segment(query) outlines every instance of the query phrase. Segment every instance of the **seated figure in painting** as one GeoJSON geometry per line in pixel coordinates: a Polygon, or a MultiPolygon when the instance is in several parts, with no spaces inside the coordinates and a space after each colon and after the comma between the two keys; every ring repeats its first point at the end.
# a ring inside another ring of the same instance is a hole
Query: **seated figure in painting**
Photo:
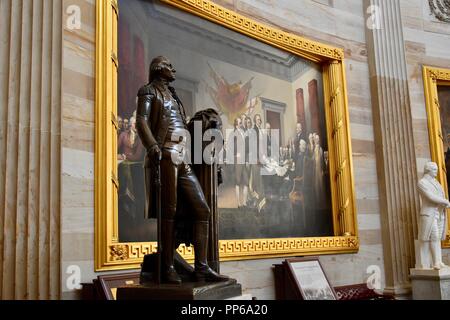
{"type": "Polygon", "coordinates": [[[195,277],[198,282],[204,280],[214,282],[228,280],[228,278],[217,273],[210,268],[207,262],[209,229],[209,224],[211,212],[201,186],[191,166],[183,161],[186,149],[186,139],[181,138],[176,141],[172,141],[174,136],[184,137],[187,129],[186,116],[183,106],[174,89],[169,84],[175,80],[175,70],[168,59],[164,57],[157,57],[152,62],[150,68],[150,82],[140,89],[138,95],[137,120],[137,128],[142,141],[147,151],[145,166],[147,203],[146,212],[149,218],[154,218],[158,210],[155,205],[161,204],[161,226],[160,245],[162,264],[161,277],[163,283],[180,284],[181,279],[174,266],[174,257],[177,244],[176,233],[178,233],[176,221],[179,213],[179,198],[191,210],[185,210],[192,222],[192,241],[195,251],[195,277]],[[153,179],[159,170],[162,182],[160,191],[161,199],[154,199],[153,179]]]}

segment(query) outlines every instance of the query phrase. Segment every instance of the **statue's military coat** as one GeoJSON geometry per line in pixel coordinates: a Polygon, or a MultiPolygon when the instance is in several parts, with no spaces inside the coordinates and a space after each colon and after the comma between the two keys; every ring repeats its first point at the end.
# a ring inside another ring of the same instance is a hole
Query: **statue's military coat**
{"type": "MultiPolygon", "coordinates": [[[[148,152],[153,146],[158,145],[162,150],[162,146],[165,141],[169,126],[170,107],[170,103],[172,99],[176,100],[179,104],[183,120],[186,125],[186,116],[181,101],[177,96],[174,89],[169,87],[172,94],[164,89],[163,85],[155,81],[140,88],[138,93],[137,112],[137,128],[143,144],[148,152]],[[146,122],[148,127],[142,124],[146,122]],[[150,132],[147,131],[150,127],[150,132]]],[[[156,215],[155,204],[156,206],[155,192],[152,191],[153,187],[153,181],[152,176],[154,172],[154,167],[147,153],[145,160],[145,177],[146,199],[145,213],[147,218],[157,218],[156,215]]]]}

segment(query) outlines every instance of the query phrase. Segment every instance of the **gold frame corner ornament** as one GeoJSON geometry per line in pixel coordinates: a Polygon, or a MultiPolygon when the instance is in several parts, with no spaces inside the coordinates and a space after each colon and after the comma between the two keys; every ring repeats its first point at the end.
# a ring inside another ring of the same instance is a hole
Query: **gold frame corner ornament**
{"type": "MultiPolygon", "coordinates": [[[[447,184],[445,160],[444,137],[442,131],[440,112],[440,106],[438,96],[438,86],[443,85],[450,86],[450,69],[427,66],[423,66],[423,72],[424,88],[427,117],[431,160],[437,163],[439,170],[437,179],[441,184],[448,199],[449,196],[449,187],[447,184]]],[[[446,239],[443,243],[443,247],[450,248],[450,208],[447,211],[447,234],[446,239]]]]}
{"type": "MultiPolygon", "coordinates": [[[[273,46],[319,64],[323,67],[325,111],[330,157],[331,188],[333,208],[333,222],[334,236],[325,237],[234,240],[220,241],[219,250],[221,261],[330,254],[355,253],[359,250],[351,143],[350,127],[344,59],[344,49],[313,41],[261,23],[207,0],[159,0],[162,2],[273,46]]],[[[95,159],[95,271],[138,269],[144,256],[156,251],[156,243],[120,243],[118,237],[117,178],[117,127],[115,123],[117,111],[117,56],[117,31],[119,8],[116,0],[97,0],[96,47],[96,134],[95,159]]],[[[178,250],[183,257],[190,261],[194,258],[193,248],[181,246],[178,250]]]]}

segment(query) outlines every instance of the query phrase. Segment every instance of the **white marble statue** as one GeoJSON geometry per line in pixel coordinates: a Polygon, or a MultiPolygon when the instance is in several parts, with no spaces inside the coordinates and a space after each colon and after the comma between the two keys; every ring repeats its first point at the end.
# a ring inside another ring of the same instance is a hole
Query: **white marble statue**
{"type": "Polygon", "coordinates": [[[447,267],[442,261],[441,240],[445,240],[446,230],[446,208],[450,208],[450,203],[445,197],[444,191],[439,182],[435,179],[438,172],[438,165],[433,162],[429,162],[425,165],[423,178],[419,180],[418,187],[422,201],[422,205],[418,222],[419,228],[418,235],[419,249],[418,266],[419,269],[434,269],[438,270],[447,267]]]}

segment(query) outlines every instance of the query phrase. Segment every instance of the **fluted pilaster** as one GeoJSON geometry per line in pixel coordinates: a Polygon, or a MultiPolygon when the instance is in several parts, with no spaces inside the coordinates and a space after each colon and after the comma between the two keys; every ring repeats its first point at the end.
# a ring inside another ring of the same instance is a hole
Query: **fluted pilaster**
{"type": "Polygon", "coordinates": [[[416,216],[419,206],[419,198],[416,188],[417,175],[410,102],[407,78],[407,70],[400,5],[400,1],[384,0],[365,0],[365,10],[372,5],[374,9],[368,17],[369,22],[372,17],[379,18],[379,25],[375,22],[372,28],[367,28],[367,39],[373,108],[378,175],[380,199],[386,280],[386,290],[400,294],[410,291],[409,268],[414,266],[414,239],[417,234],[416,221],[416,216]]]}
{"type": "Polygon", "coordinates": [[[59,299],[60,283],[60,149],[61,57],[62,1],[46,0],[0,0],[0,7],[0,205],[0,299],[59,299]]]}

